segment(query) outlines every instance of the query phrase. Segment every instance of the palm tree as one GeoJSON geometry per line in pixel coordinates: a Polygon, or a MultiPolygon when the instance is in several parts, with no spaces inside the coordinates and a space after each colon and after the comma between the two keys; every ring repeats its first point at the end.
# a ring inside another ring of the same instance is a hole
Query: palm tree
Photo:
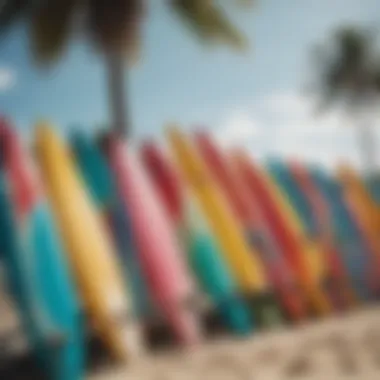
{"type": "Polygon", "coordinates": [[[345,26],[338,29],[326,45],[317,45],[314,49],[312,57],[316,75],[313,90],[317,90],[322,111],[332,106],[342,107],[343,111],[357,124],[357,132],[364,168],[368,171],[373,171],[376,161],[375,138],[372,127],[373,117],[373,112],[378,105],[380,90],[380,53],[377,49],[375,34],[369,29],[352,26],[345,26]]]}
{"type": "MultiPolygon", "coordinates": [[[[124,83],[126,73],[124,69],[125,62],[131,62],[138,51],[140,34],[144,19],[145,11],[148,4],[143,0],[2,0],[0,4],[0,35],[3,35],[20,21],[27,23],[33,53],[38,63],[47,64],[53,63],[59,59],[65,51],[72,37],[82,34],[95,46],[104,57],[107,66],[110,106],[112,117],[112,126],[120,134],[129,135],[130,125],[127,114],[124,83]]],[[[232,24],[223,9],[212,0],[166,0],[166,5],[178,15],[195,33],[203,41],[213,43],[222,43],[237,48],[245,47],[245,39],[238,29],[232,24]]],[[[246,5],[253,0],[235,0],[235,4],[246,5]]]]}

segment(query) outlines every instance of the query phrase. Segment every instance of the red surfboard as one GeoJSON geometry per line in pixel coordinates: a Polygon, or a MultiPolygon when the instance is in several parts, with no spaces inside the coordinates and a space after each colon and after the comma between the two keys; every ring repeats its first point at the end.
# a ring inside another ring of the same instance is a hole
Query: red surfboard
{"type": "Polygon", "coordinates": [[[156,144],[145,142],[141,148],[141,158],[144,164],[151,176],[153,180],[157,185],[156,188],[159,193],[165,209],[168,212],[170,219],[175,227],[179,227],[183,222],[183,212],[185,204],[184,189],[184,185],[179,177],[179,173],[175,171],[162,151],[156,144]]]}

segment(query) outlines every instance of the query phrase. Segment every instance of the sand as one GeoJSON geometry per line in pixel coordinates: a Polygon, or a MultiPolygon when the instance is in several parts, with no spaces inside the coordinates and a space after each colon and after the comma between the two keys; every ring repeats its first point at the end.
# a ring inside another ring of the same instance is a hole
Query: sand
{"type": "MultiPolygon", "coordinates": [[[[184,351],[176,350],[159,354],[147,354],[133,362],[126,368],[105,368],[87,378],[93,380],[116,380],[120,379],[153,380],[217,379],[272,380],[301,379],[341,380],[345,379],[370,380],[380,380],[380,306],[374,306],[362,310],[319,321],[308,322],[300,327],[282,328],[275,331],[257,333],[246,339],[226,338],[205,342],[191,350],[184,351]]],[[[0,336],[16,329],[18,325],[17,318],[6,296],[0,295],[0,336]]],[[[12,343],[14,351],[25,347],[21,333],[12,343]]]]}
{"type": "Polygon", "coordinates": [[[345,379],[368,380],[380,380],[380,307],[374,307],[322,321],[310,322],[301,327],[269,332],[259,333],[246,340],[227,339],[205,343],[191,351],[183,352],[173,352],[143,358],[128,369],[110,369],[91,377],[92,380],[119,379],[164,380],[201,379],[240,379],[271,380],[302,379],[341,380],[345,379]]]}

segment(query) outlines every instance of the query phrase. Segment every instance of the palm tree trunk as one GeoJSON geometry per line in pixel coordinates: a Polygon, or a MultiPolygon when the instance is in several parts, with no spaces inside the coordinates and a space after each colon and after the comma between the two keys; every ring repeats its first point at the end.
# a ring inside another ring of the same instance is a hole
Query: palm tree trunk
{"type": "Polygon", "coordinates": [[[371,126],[368,122],[363,122],[359,124],[357,129],[360,152],[364,171],[368,174],[373,174],[376,169],[377,160],[376,149],[376,137],[374,132],[371,126]]]}
{"type": "Polygon", "coordinates": [[[126,79],[126,71],[124,68],[124,60],[121,54],[116,52],[117,53],[110,53],[107,57],[107,72],[108,78],[109,100],[111,123],[112,130],[118,135],[124,137],[129,137],[130,133],[130,126],[128,118],[125,83],[126,79]]]}

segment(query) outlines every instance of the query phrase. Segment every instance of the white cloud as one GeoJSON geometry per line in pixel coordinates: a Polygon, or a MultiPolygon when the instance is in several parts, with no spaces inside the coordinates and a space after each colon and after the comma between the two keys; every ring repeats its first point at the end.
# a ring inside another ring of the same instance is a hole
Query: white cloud
{"type": "MultiPolygon", "coordinates": [[[[339,110],[334,110],[324,115],[316,115],[314,111],[313,100],[296,92],[288,91],[281,91],[269,95],[249,109],[238,111],[232,115],[217,133],[218,140],[225,145],[239,145],[250,150],[253,155],[258,158],[264,158],[270,156],[301,159],[307,162],[320,164],[326,167],[331,168],[341,161],[348,161],[358,167],[360,163],[360,155],[358,150],[357,135],[353,121],[348,118],[339,110]]],[[[380,132],[377,140],[380,147],[380,132]]]]}
{"type": "Polygon", "coordinates": [[[269,115],[276,130],[283,131],[287,134],[307,135],[312,134],[324,134],[335,133],[341,130],[342,125],[349,122],[339,110],[333,110],[326,114],[317,115],[315,107],[315,102],[309,97],[290,91],[286,92],[273,93],[262,101],[262,111],[269,115]]]}
{"type": "Polygon", "coordinates": [[[5,92],[12,88],[15,85],[16,81],[16,72],[12,69],[4,67],[0,67],[0,93],[5,92]]]}
{"type": "Polygon", "coordinates": [[[266,97],[262,100],[261,105],[264,110],[269,110],[276,115],[287,115],[293,117],[297,116],[298,117],[306,114],[311,112],[312,107],[312,103],[309,98],[304,97],[294,92],[288,92],[280,91],[270,95],[266,97]]]}
{"type": "Polygon", "coordinates": [[[256,137],[258,136],[260,128],[255,120],[248,113],[242,112],[235,112],[219,130],[215,133],[217,139],[222,145],[227,146],[241,144],[252,141],[256,137]]]}

